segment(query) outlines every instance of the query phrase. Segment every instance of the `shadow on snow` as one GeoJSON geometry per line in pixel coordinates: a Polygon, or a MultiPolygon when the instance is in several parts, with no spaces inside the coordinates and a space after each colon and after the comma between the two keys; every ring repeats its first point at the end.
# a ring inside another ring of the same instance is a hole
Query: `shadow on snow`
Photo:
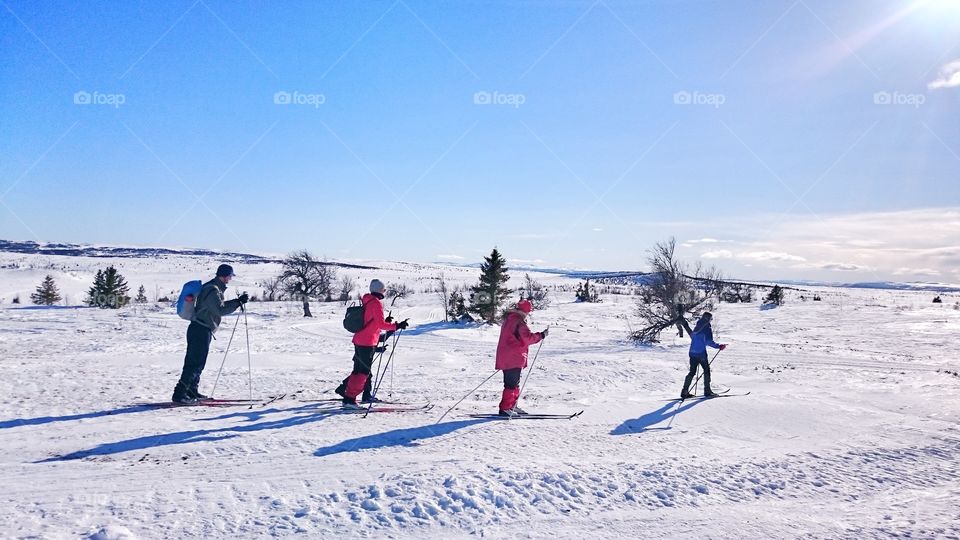
{"type": "Polygon", "coordinates": [[[671,424],[675,416],[707,400],[696,399],[683,403],[676,401],[667,404],[654,411],[648,413],[638,418],[626,420],[622,424],[611,431],[610,435],[623,435],[641,433],[648,431],[665,431],[673,428],[669,425],[662,427],[653,427],[669,420],[671,424]]]}
{"type": "Polygon", "coordinates": [[[403,335],[412,336],[422,335],[441,330],[466,329],[475,329],[480,327],[483,325],[476,323],[470,323],[448,322],[439,321],[430,323],[422,324],[404,331],[403,335]]]}
{"type": "Polygon", "coordinates": [[[106,443],[95,447],[37,461],[36,463],[40,463],[75,460],[95,456],[102,456],[166,446],[224,440],[237,437],[244,433],[288,428],[312,423],[340,413],[340,409],[327,408],[318,410],[314,407],[305,406],[287,410],[277,409],[228,414],[216,418],[220,419],[243,416],[251,422],[259,420],[267,414],[275,412],[294,412],[299,414],[292,417],[237,426],[213,429],[201,429],[140,437],[112,443],[106,443]]]}
{"type": "Polygon", "coordinates": [[[415,446],[414,441],[446,435],[463,428],[491,421],[486,419],[472,419],[445,422],[441,424],[432,424],[417,427],[398,429],[386,432],[377,433],[347,440],[337,444],[321,448],[314,452],[314,456],[323,457],[341,453],[354,452],[365,450],[395,447],[408,447],[415,446]]]}
{"type": "MultiPolygon", "coordinates": [[[[201,429],[146,436],[105,444],[59,456],[55,456],[34,462],[43,463],[75,460],[98,456],[104,456],[166,446],[225,440],[238,437],[245,433],[288,428],[312,423],[343,413],[340,408],[326,407],[311,404],[285,409],[276,408],[233,412],[209,418],[199,418],[192,421],[199,422],[233,419],[245,419],[248,423],[243,425],[212,429],[201,429]],[[268,415],[292,412],[294,416],[268,421],[268,415]]],[[[484,419],[470,419],[396,430],[373,434],[345,441],[316,451],[314,455],[323,456],[369,449],[409,446],[418,440],[447,435],[461,428],[488,422],[484,419]]],[[[90,413],[96,415],[103,415],[107,413],[90,413]]],[[[148,406],[138,409],[149,410],[148,406]]]]}
{"type": "Polygon", "coordinates": [[[5,429],[23,426],[42,425],[52,423],[96,418],[115,415],[134,413],[156,410],[156,407],[144,406],[128,406],[110,410],[98,411],[60,416],[50,416],[20,419],[15,419],[0,421],[0,429],[5,429]]]}

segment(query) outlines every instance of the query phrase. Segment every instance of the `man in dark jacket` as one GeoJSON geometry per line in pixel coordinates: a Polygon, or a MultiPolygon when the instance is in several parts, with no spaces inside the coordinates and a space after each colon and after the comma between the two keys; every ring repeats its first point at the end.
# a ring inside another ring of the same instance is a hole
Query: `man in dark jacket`
{"type": "Polygon", "coordinates": [[[187,347],[182,373],[173,393],[172,402],[188,404],[208,397],[199,393],[198,388],[201,374],[205,366],[211,341],[221,322],[222,317],[234,312],[249,300],[246,293],[233,300],[224,301],[224,293],[228,284],[235,275],[232,266],[223,264],[218,267],[215,279],[204,284],[197,298],[195,310],[187,331],[187,347]]]}
{"type": "Polygon", "coordinates": [[[689,353],[690,367],[681,392],[681,399],[686,399],[694,396],[687,391],[699,366],[703,369],[704,391],[704,397],[711,397],[716,395],[711,389],[711,376],[707,350],[707,346],[721,350],[726,348],[727,344],[719,344],[714,341],[711,324],[712,314],[708,312],[704,312],[693,329],[691,330],[685,319],[681,318],[682,323],[691,337],[691,342],[689,353]]]}

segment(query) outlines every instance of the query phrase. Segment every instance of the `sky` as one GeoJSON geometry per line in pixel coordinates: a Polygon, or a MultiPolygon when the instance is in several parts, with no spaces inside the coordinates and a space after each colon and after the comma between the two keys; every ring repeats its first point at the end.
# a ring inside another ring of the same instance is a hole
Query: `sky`
{"type": "Polygon", "coordinates": [[[272,254],[304,249],[331,259],[474,263],[497,246],[513,265],[642,271],[653,243],[676,237],[679,257],[692,264],[715,265],[728,276],[746,279],[804,279],[843,282],[886,280],[960,282],[960,0],[850,1],[710,1],[418,2],[281,2],[201,0],[82,3],[0,0],[0,239],[129,245],[200,247],[272,254]]]}

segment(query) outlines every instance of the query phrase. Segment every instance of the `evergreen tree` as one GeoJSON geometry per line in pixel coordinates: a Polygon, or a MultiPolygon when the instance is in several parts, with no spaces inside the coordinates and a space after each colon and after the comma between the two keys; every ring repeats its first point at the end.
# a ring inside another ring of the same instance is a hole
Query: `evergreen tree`
{"type": "Polygon", "coordinates": [[[116,309],[124,306],[130,302],[129,291],[129,287],[122,275],[118,273],[115,267],[111,266],[104,270],[98,270],[95,277],[94,284],[88,292],[88,305],[103,308],[107,308],[116,309]]]}
{"type": "Polygon", "coordinates": [[[103,289],[104,285],[103,270],[98,270],[95,276],[93,286],[88,290],[86,302],[90,306],[98,306],[98,298],[99,292],[103,289]]]}
{"type": "Polygon", "coordinates": [[[146,296],[146,290],[144,285],[141,285],[138,290],[138,293],[134,301],[141,304],[149,302],[146,296]]]}
{"type": "Polygon", "coordinates": [[[62,298],[52,276],[51,275],[47,275],[41,284],[31,296],[31,300],[34,304],[41,305],[45,305],[49,306],[59,302],[62,298]]]}
{"type": "Polygon", "coordinates": [[[455,288],[452,292],[450,292],[446,310],[447,317],[452,320],[456,321],[466,314],[467,310],[464,297],[459,288],[455,288]]]}
{"type": "Polygon", "coordinates": [[[500,312],[501,306],[512,291],[504,286],[509,279],[506,261],[495,247],[481,266],[481,277],[478,285],[471,287],[471,302],[470,311],[477,314],[484,320],[491,323],[495,322],[500,312]]]}
{"type": "Polygon", "coordinates": [[[777,305],[778,306],[783,304],[784,298],[784,291],[779,285],[775,285],[765,299],[764,303],[777,305]]]}

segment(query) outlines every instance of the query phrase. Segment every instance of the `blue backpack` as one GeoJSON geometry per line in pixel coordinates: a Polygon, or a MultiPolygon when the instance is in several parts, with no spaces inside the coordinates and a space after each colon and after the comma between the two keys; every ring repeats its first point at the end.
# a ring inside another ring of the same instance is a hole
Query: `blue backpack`
{"type": "Polygon", "coordinates": [[[194,280],[184,284],[178,299],[176,306],[177,314],[182,318],[191,321],[195,311],[196,302],[203,285],[201,280],[194,280]]]}

